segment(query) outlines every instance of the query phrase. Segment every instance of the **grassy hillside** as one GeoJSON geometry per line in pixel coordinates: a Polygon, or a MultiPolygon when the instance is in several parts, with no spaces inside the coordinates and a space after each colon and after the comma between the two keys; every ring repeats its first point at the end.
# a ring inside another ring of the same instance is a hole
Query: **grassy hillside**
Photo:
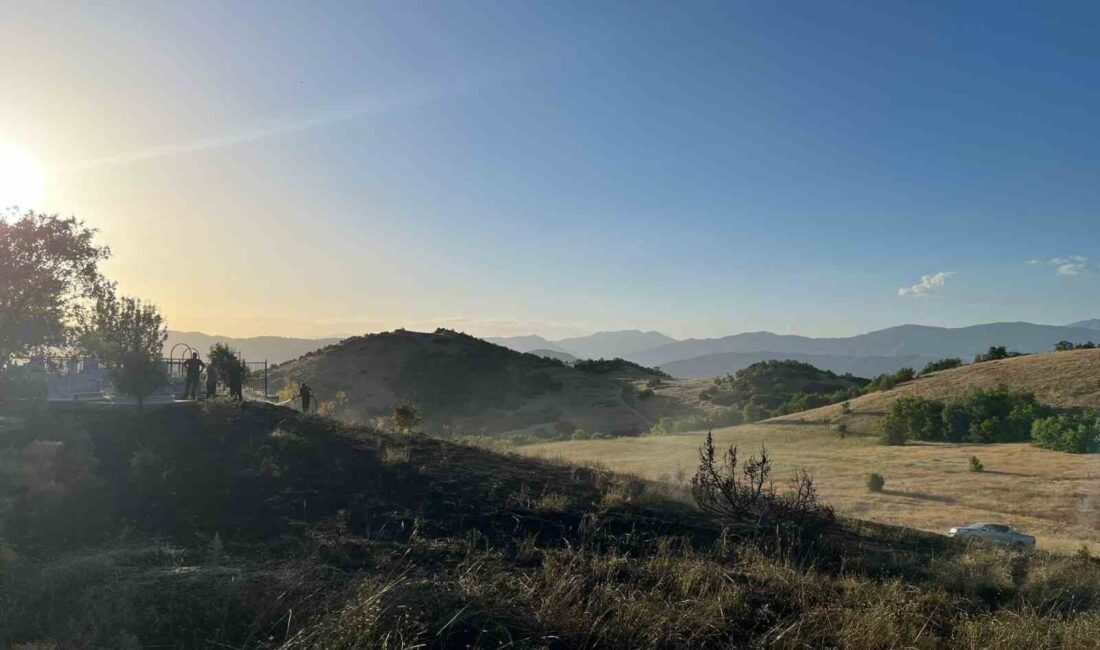
{"type": "Polygon", "coordinates": [[[937,399],[957,398],[975,388],[994,388],[1002,384],[1014,390],[1033,392],[1042,403],[1061,408],[1100,408],[1100,349],[1091,349],[1037,354],[969,365],[928,375],[886,391],[871,393],[850,401],[851,416],[842,416],[840,405],[833,405],[803,412],[790,417],[806,421],[834,422],[844,418],[853,428],[871,432],[892,403],[900,396],[911,395],[937,399]]]}
{"type": "Polygon", "coordinates": [[[640,404],[651,397],[645,390],[647,382],[660,376],[633,364],[609,362],[574,368],[557,360],[518,352],[452,331],[441,330],[431,333],[400,331],[352,338],[276,368],[272,375],[275,388],[289,380],[310,383],[321,400],[331,400],[340,391],[348,397],[344,419],[363,421],[388,414],[396,402],[412,399],[424,413],[426,428],[441,433],[462,435],[547,434],[579,428],[591,432],[625,434],[646,432],[652,424],[651,411],[678,413],[696,406],[671,397],[640,404]]]}
{"type": "Polygon", "coordinates": [[[428,647],[515,648],[942,647],[1091,647],[1100,633],[1100,568],[1096,561],[1006,553],[888,527],[843,521],[813,537],[779,537],[737,520],[725,528],[636,479],[610,472],[497,454],[418,436],[395,436],[269,406],[213,403],[136,411],[69,406],[40,411],[0,411],[0,536],[0,645],[32,648],[371,648],[428,647]]]}
{"type": "MultiPolygon", "coordinates": [[[[1100,350],[1075,350],[986,362],[931,374],[887,391],[873,393],[850,400],[851,414],[844,414],[841,403],[783,416],[765,422],[714,431],[717,442],[753,449],[764,443],[778,455],[786,472],[805,466],[820,480],[823,492],[843,514],[941,532],[953,525],[975,521],[1009,522],[1037,535],[1042,546],[1070,553],[1085,543],[1100,551],[1100,500],[1096,499],[1097,456],[1077,455],[1039,449],[1027,444],[916,443],[898,447],[881,446],[877,434],[891,403],[903,394],[943,399],[956,399],[976,387],[991,388],[1004,384],[1013,389],[1034,392],[1042,402],[1064,408],[1100,407],[1100,350]],[[871,494],[865,485],[869,472],[883,473],[888,481],[886,492],[871,494]],[[987,471],[969,472],[969,457],[977,455],[987,471]],[[846,425],[854,435],[841,439],[837,424],[846,425]]],[[[601,462],[616,470],[632,472],[656,480],[680,482],[692,471],[701,434],[625,440],[556,443],[525,448],[525,453],[572,462],[601,462]]]]}

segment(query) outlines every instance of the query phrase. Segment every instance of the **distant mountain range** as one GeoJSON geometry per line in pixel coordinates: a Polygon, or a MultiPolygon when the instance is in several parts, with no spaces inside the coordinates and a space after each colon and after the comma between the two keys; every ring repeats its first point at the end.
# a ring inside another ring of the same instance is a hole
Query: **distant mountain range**
{"type": "Polygon", "coordinates": [[[1043,325],[1023,322],[986,324],[957,328],[903,325],[849,337],[820,338],[759,332],[744,333],[718,338],[676,340],[660,333],[633,330],[597,333],[590,336],[553,341],[535,336],[488,339],[492,342],[520,351],[539,349],[565,352],[579,358],[612,358],[618,356],[648,366],[657,366],[677,377],[705,377],[734,372],[758,360],[795,358],[836,372],[870,376],[947,357],[960,357],[967,361],[996,344],[1017,352],[1039,352],[1052,350],[1056,342],[1063,340],[1079,343],[1100,339],[1100,319],[1091,319],[1065,326],[1043,325]]]}
{"type": "Polygon", "coordinates": [[[552,341],[536,335],[508,337],[488,337],[486,341],[521,352],[531,352],[535,350],[548,350],[566,353],[580,359],[621,358],[676,342],[676,339],[655,331],[623,330],[617,331],[598,332],[589,336],[575,337],[552,341]]]}
{"type": "MultiPolygon", "coordinates": [[[[867,377],[947,357],[961,357],[965,362],[996,344],[1017,352],[1040,352],[1052,350],[1056,342],[1063,340],[1080,343],[1091,340],[1100,342],[1100,319],[1089,319],[1063,326],[1045,325],[1022,322],[985,324],[958,328],[903,325],[849,337],[819,338],[763,332],[751,332],[716,338],[678,340],[656,331],[629,330],[600,332],[587,336],[550,340],[536,335],[488,338],[484,340],[520,352],[529,352],[570,362],[576,359],[622,358],[651,367],[656,365],[677,378],[708,377],[734,372],[756,361],[771,359],[795,359],[842,374],[846,372],[867,377]]],[[[204,353],[215,343],[226,343],[251,360],[279,363],[294,359],[306,353],[341,341],[336,338],[312,339],[281,337],[236,338],[170,330],[164,353],[168,354],[177,343],[185,343],[204,353]]]]}
{"type": "MultiPolygon", "coordinates": [[[[237,338],[205,334],[201,332],[187,332],[168,330],[168,338],[163,348],[165,356],[170,355],[174,347],[182,343],[196,349],[204,358],[210,347],[217,343],[223,343],[240,352],[247,361],[261,361],[266,360],[273,364],[295,359],[306,353],[341,341],[336,338],[312,339],[266,336],[243,338],[237,338]]],[[[175,356],[179,357],[185,349],[181,347],[175,351],[175,356]]]]}

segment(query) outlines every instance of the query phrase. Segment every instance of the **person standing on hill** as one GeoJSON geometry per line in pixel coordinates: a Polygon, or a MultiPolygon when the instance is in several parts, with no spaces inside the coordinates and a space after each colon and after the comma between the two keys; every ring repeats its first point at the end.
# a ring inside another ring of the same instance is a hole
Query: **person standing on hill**
{"type": "Polygon", "coordinates": [[[228,381],[231,397],[239,401],[243,401],[242,389],[243,377],[243,365],[241,361],[237,360],[233,360],[229,365],[228,372],[228,381]]]}
{"type": "Polygon", "coordinates": [[[302,412],[308,414],[313,395],[313,391],[306,383],[302,383],[299,390],[299,394],[302,404],[302,412]]]}
{"type": "Polygon", "coordinates": [[[206,397],[209,399],[216,396],[219,377],[218,368],[217,364],[212,363],[207,366],[206,389],[206,397]]]}
{"type": "Polygon", "coordinates": [[[198,390],[199,379],[201,371],[207,366],[198,356],[198,352],[193,352],[191,358],[183,362],[183,366],[185,370],[185,391],[182,399],[196,399],[198,390]]]}

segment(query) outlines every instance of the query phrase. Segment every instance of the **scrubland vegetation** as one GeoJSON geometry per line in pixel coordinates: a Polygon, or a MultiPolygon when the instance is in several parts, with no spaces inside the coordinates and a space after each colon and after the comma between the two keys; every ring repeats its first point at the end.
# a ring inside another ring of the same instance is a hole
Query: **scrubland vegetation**
{"type": "Polygon", "coordinates": [[[572,466],[498,455],[413,434],[395,436],[274,407],[215,403],[124,412],[65,407],[39,411],[4,410],[0,443],[0,534],[5,538],[0,583],[0,642],[31,647],[320,648],[405,647],[848,647],[1090,647],[1100,631],[1100,567],[1094,559],[1022,555],[901,529],[825,517],[821,525],[778,529],[761,522],[790,522],[790,513],[773,509],[703,515],[646,481],[598,467],[572,466]]]}

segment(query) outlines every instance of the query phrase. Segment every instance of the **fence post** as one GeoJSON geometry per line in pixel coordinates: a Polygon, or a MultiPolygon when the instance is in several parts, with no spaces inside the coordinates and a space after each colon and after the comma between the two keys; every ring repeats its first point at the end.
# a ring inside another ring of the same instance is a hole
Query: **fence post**
{"type": "Polygon", "coordinates": [[[264,361],[264,401],[267,402],[269,393],[268,390],[268,361],[266,358],[264,361]]]}

